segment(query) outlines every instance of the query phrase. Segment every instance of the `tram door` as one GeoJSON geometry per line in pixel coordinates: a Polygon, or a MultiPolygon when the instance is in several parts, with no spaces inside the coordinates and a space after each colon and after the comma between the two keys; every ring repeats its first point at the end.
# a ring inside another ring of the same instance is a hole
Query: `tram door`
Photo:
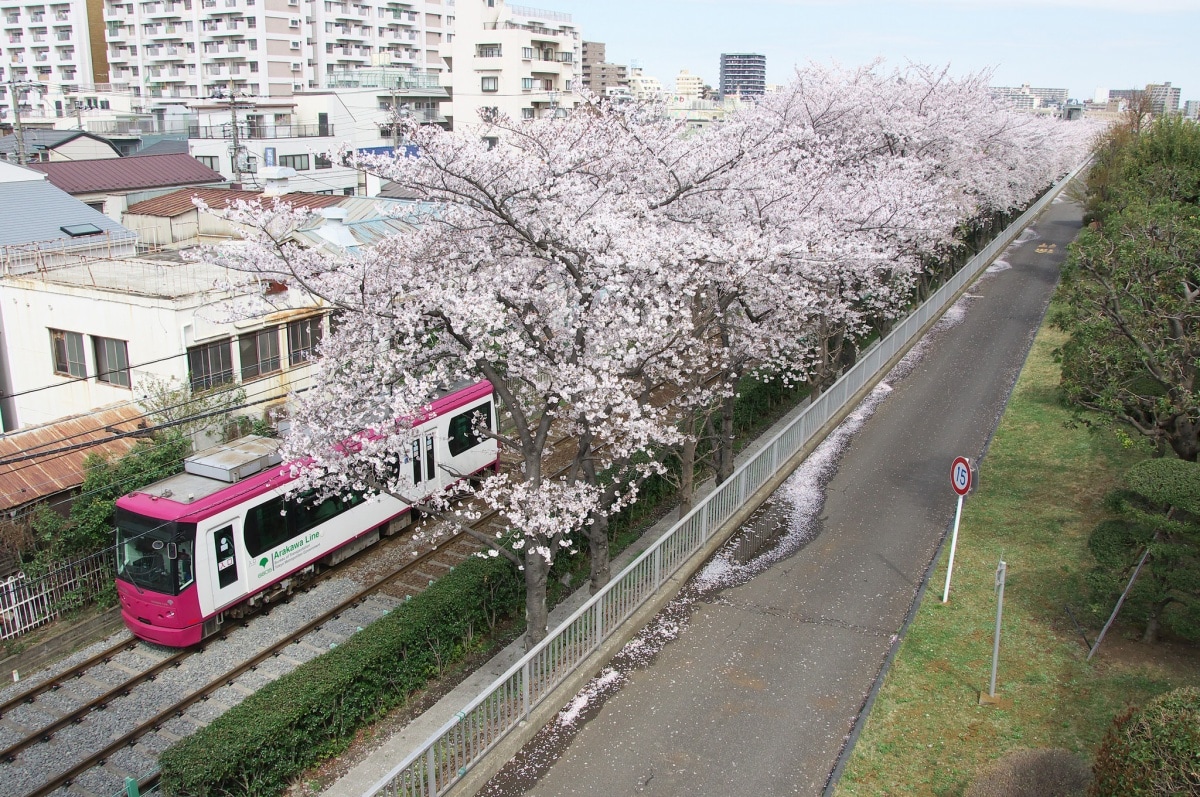
{"type": "Polygon", "coordinates": [[[219,608],[241,596],[243,592],[239,577],[239,567],[236,546],[236,537],[232,524],[208,531],[206,541],[213,566],[210,572],[210,586],[214,599],[213,609],[219,608]]]}
{"type": "Polygon", "coordinates": [[[411,464],[414,487],[414,493],[418,495],[429,495],[438,489],[436,469],[435,444],[435,435],[431,432],[411,441],[409,460],[411,464]]]}

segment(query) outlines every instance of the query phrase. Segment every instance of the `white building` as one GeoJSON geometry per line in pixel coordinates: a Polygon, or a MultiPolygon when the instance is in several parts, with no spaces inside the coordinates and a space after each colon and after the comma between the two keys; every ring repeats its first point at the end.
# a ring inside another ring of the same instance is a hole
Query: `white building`
{"type": "Polygon", "coordinates": [[[642,69],[638,67],[631,67],[629,77],[629,91],[632,98],[635,102],[652,102],[661,100],[664,96],[663,86],[657,78],[645,75],[642,69]]]}
{"type": "Polygon", "coordinates": [[[691,74],[687,69],[680,71],[676,78],[674,96],[679,102],[689,102],[703,98],[704,81],[700,76],[691,74]]]}
{"type": "Polygon", "coordinates": [[[231,278],[225,270],[206,263],[183,262],[176,251],[162,254],[71,265],[0,279],[7,344],[4,354],[14,394],[15,420],[22,426],[41,424],[92,408],[121,403],[136,403],[144,398],[147,379],[166,380],[198,390],[240,383],[259,413],[283,405],[288,391],[305,387],[312,366],[307,355],[321,335],[322,313],[312,298],[298,291],[268,287],[278,312],[245,320],[234,320],[245,300],[239,293],[214,287],[231,278]]]}
{"type": "Polygon", "coordinates": [[[165,104],[213,96],[218,90],[252,96],[287,96],[302,89],[322,87],[327,74],[357,67],[389,66],[438,71],[444,70],[440,48],[445,34],[447,7],[437,0],[158,0],[105,0],[104,9],[111,83],[143,92],[165,104]]]}
{"type": "Polygon", "coordinates": [[[267,185],[259,170],[273,166],[294,168],[296,174],[289,178],[289,190],[321,193],[354,194],[359,188],[362,177],[358,171],[342,166],[326,155],[338,147],[343,140],[355,137],[353,129],[339,132],[326,113],[317,111],[307,123],[298,121],[296,98],[291,96],[274,98],[243,98],[194,101],[190,107],[197,115],[198,123],[188,129],[188,154],[240,187],[260,189],[267,185]]]}
{"type": "MultiPolygon", "coordinates": [[[[38,93],[30,84],[36,84],[44,89],[65,84],[91,84],[97,82],[94,68],[104,60],[94,62],[89,40],[87,0],[65,0],[61,2],[48,2],[44,0],[3,0],[0,4],[0,21],[3,25],[0,41],[4,57],[0,67],[0,82],[17,81],[25,84],[25,90],[18,90],[21,104],[31,111],[40,105],[38,93]]],[[[0,98],[0,121],[12,123],[12,99],[6,90],[0,98]]]]}
{"type": "Polygon", "coordinates": [[[510,5],[501,0],[459,0],[455,7],[454,35],[451,47],[451,77],[453,89],[453,117],[457,126],[478,124],[481,110],[487,109],[517,120],[539,118],[571,110],[576,103],[576,67],[581,61],[581,37],[569,14],[510,5]]]}

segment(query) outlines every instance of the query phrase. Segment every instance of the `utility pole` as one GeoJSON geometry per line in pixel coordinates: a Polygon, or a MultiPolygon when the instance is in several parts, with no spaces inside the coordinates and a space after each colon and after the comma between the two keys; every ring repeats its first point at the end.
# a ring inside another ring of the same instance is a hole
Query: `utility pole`
{"type": "Polygon", "coordinates": [[[10,78],[8,85],[9,89],[9,95],[14,118],[14,132],[16,139],[18,164],[23,166],[28,164],[28,160],[20,109],[20,98],[17,93],[18,85],[23,89],[30,87],[28,83],[18,83],[14,78],[10,78]]]}
{"type": "Polygon", "coordinates": [[[232,130],[232,146],[231,151],[232,169],[234,176],[234,182],[240,190],[241,184],[240,145],[238,135],[238,123],[237,112],[238,106],[234,89],[234,83],[230,81],[228,90],[228,94],[232,119],[231,132],[232,130]]]}

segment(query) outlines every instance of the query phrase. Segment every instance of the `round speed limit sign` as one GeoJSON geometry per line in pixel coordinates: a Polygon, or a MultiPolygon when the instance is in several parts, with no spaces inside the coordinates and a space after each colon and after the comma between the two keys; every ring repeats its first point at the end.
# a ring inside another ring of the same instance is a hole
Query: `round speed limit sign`
{"type": "Polygon", "coordinates": [[[953,490],[960,496],[965,496],[970,492],[972,484],[972,475],[969,458],[959,456],[954,459],[951,470],[951,481],[953,490]]]}

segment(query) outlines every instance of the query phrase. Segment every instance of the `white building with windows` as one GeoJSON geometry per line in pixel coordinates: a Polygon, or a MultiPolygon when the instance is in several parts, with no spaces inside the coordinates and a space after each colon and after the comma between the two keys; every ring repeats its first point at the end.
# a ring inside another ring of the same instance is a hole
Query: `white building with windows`
{"type": "Polygon", "coordinates": [[[665,94],[664,89],[660,81],[655,77],[646,75],[640,67],[632,67],[629,73],[629,93],[634,102],[654,102],[661,101],[665,94]]]}
{"type": "Polygon", "coordinates": [[[478,125],[481,111],[503,114],[515,120],[541,118],[571,111],[576,103],[577,66],[581,63],[581,36],[568,14],[508,4],[502,0],[459,0],[455,6],[454,32],[451,47],[451,69],[454,125],[478,125]]]}
{"type": "Polygon", "coordinates": [[[303,89],[323,87],[327,74],[360,67],[387,66],[426,71],[444,70],[441,49],[451,7],[438,0],[153,0],[103,0],[111,84],[143,91],[164,105],[213,96],[217,90],[260,97],[283,97],[303,89]]]}
{"type": "Polygon", "coordinates": [[[212,264],[183,261],[175,251],[160,254],[66,266],[0,280],[0,300],[4,301],[6,331],[11,330],[5,354],[14,392],[15,420],[19,426],[38,425],[101,406],[138,403],[145,398],[148,380],[166,381],[198,391],[239,383],[246,393],[247,415],[264,417],[264,413],[282,408],[290,391],[303,388],[312,368],[309,356],[322,335],[323,310],[310,296],[271,282],[258,289],[268,294],[277,311],[242,320],[244,293],[215,287],[231,276],[212,264]]]}
{"type": "MultiPolygon", "coordinates": [[[[66,0],[58,3],[45,0],[3,0],[0,4],[0,47],[4,56],[0,66],[0,82],[16,81],[19,85],[17,93],[19,102],[28,113],[40,107],[40,94],[53,86],[96,83],[96,72],[103,71],[103,58],[96,60],[90,45],[87,0],[66,0]]],[[[0,122],[11,124],[13,101],[6,90],[0,97],[0,122]]]]}

